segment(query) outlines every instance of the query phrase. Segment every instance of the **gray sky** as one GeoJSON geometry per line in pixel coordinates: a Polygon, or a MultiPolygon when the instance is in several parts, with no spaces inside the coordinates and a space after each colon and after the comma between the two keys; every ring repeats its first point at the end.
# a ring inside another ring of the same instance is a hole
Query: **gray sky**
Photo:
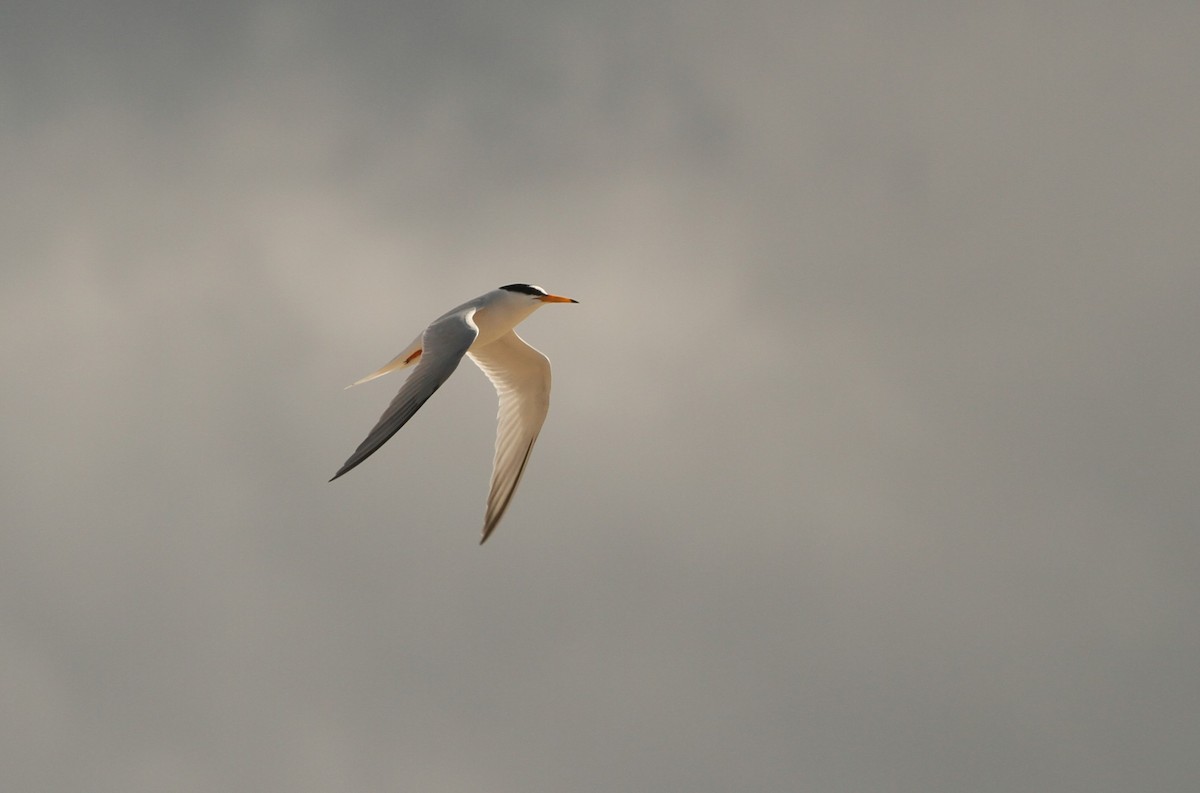
{"type": "Polygon", "coordinates": [[[0,13],[1,347],[0,762],[8,790],[104,793],[183,791],[946,791],[1193,791],[1200,782],[1200,487],[1200,156],[1200,11],[1191,3],[558,3],[8,3],[0,13]],[[491,542],[476,546],[493,446],[495,397],[484,376],[467,364],[385,449],[341,481],[326,483],[400,386],[396,376],[344,393],[342,386],[385,362],[434,316],[464,300],[511,281],[535,282],[582,303],[539,311],[521,332],[555,362],[554,406],[519,494],[491,542]]]}

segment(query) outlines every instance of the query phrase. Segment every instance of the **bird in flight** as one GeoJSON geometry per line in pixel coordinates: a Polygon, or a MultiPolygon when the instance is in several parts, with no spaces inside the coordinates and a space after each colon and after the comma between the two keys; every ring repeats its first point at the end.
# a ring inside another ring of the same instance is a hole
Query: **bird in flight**
{"type": "Polygon", "coordinates": [[[394,435],[453,373],[464,355],[469,356],[490,379],[499,396],[498,426],[493,470],[480,544],[486,541],[504,514],[520,480],[548,411],[552,372],[548,359],[518,336],[513,328],[546,303],[578,303],[574,299],[549,294],[539,286],[518,283],[500,287],[452,309],[429,325],[415,340],[389,363],[348,387],[354,386],[410,366],[416,366],[370,433],[332,478],[331,482],[364,461],[394,435]]]}

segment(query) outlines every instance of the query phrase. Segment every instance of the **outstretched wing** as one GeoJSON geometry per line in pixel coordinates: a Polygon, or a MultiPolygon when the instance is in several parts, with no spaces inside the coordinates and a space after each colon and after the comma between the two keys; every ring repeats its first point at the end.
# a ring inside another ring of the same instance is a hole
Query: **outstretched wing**
{"type": "Polygon", "coordinates": [[[340,477],[366,459],[378,449],[410,419],[455,370],[478,334],[478,329],[473,320],[474,307],[441,318],[430,325],[423,334],[418,363],[373,429],[330,481],[340,477]]]}
{"type": "Polygon", "coordinates": [[[493,471],[482,533],[481,545],[486,540],[502,517],[515,491],[547,414],[551,387],[551,367],[546,357],[523,341],[513,330],[493,342],[471,351],[469,355],[491,380],[499,396],[498,427],[493,471]]]}

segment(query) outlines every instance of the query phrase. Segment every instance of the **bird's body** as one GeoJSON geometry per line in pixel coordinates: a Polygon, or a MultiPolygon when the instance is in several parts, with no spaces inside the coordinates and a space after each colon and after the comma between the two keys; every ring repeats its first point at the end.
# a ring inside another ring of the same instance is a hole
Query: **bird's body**
{"type": "Polygon", "coordinates": [[[416,367],[370,433],[332,479],[337,479],[370,456],[398,431],[455,370],[464,355],[469,355],[491,380],[500,400],[495,458],[481,541],[486,541],[505,511],[518,484],[548,410],[551,380],[549,360],[515,334],[514,328],[540,306],[552,302],[578,302],[572,299],[548,294],[539,287],[523,284],[511,284],[484,294],[443,314],[388,364],[353,384],[357,385],[411,365],[416,367]]]}

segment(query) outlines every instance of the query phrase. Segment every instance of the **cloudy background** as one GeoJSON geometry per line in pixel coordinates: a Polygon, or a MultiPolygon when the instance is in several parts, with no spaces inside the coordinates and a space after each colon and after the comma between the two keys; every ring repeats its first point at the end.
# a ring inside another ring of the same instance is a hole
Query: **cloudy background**
{"type": "Polygon", "coordinates": [[[452,2],[8,3],[0,13],[0,364],[0,766],[8,791],[311,791],[1195,791],[1200,774],[1200,364],[1200,11],[1191,3],[452,2]],[[458,302],[512,280],[534,282],[582,302],[542,309],[521,332],[555,362],[555,403],[520,493],[490,543],[477,547],[493,439],[495,398],[484,376],[468,364],[381,453],[334,485],[326,482],[391,399],[398,376],[345,392],[342,386],[385,362],[431,319],[458,302]]]}

